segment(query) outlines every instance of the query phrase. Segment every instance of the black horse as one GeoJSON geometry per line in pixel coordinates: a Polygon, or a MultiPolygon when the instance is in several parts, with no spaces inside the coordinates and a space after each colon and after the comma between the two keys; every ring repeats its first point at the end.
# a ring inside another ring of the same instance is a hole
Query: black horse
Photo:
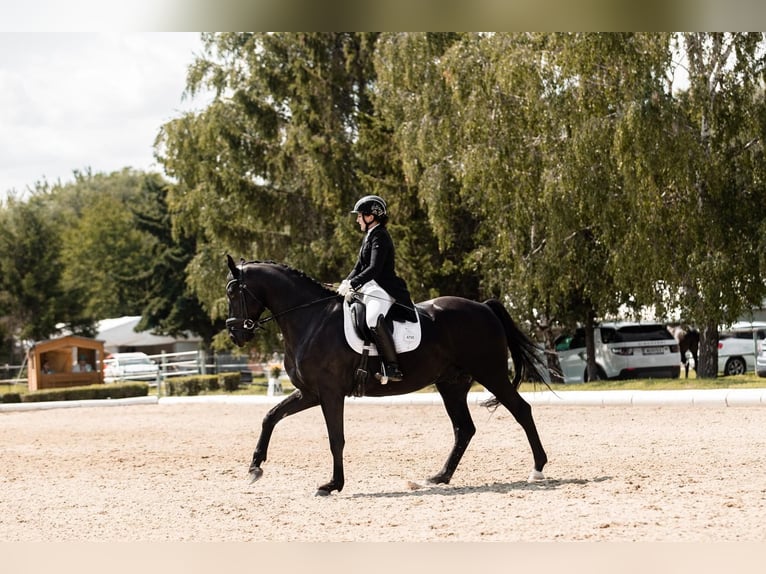
{"type": "MultiPolygon", "coordinates": [[[[228,332],[239,347],[251,339],[261,324],[274,319],[283,333],[285,354],[284,365],[295,390],[266,414],[249,471],[253,482],[262,476],[261,464],[267,459],[267,450],[275,425],[284,418],[317,405],[321,407],[328,433],[333,462],[332,479],[318,488],[317,496],[343,490],[345,481],[343,463],[345,397],[354,394],[355,372],[359,367],[361,356],[352,350],[345,340],[341,296],[298,271],[274,262],[242,262],[239,266],[227,255],[230,275],[226,290],[229,304],[228,332]],[[260,318],[266,308],[272,315],[260,318]]],[[[547,461],[529,405],[519,394],[518,387],[525,373],[531,379],[540,380],[543,367],[536,346],[514,323],[502,304],[494,299],[481,303],[457,297],[440,297],[416,305],[422,328],[421,343],[416,350],[400,354],[400,365],[405,375],[404,381],[384,385],[370,375],[364,383],[365,395],[372,396],[407,394],[434,383],[443,400],[454,429],[454,445],[444,466],[429,482],[448,484],[476,430],[468,408],[467,395],[474,379],[494,395],[492,402],[507,407],[525,432],[533,453],[534,467],[529,480],[543,480],[542,470],[547,461]],[[514,379],[509,381],[507,365],[508,348],[514,363],[514,379]]],[[[379,369],[379,358],[370,356],[368,370],[372,374],[379,369]]]]}
{"type": "Polygon", "coordinates": [[[694,363],[695,371],[698,367],[698,353],[700,337],[699,331],[695,329],[678,324],[668,324],[666,329],[671,333],[678,343],[681,360],[685,370],[685,376],[687,379],[690,367],[687,352],[691,352],[694,363]]]}

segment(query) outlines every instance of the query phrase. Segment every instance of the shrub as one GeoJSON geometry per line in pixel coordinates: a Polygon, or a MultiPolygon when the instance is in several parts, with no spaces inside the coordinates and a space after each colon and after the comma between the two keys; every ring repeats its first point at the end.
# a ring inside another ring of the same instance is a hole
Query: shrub
{"type": "Polygon", "coordinates": [[[229,372],[225,373],[220,373],[218,376],[218,382],[220,387],[223,387],[226,392],[233,392],[239,389],[241,381],[241,376],[240,372],[229,372]]]}
{"type": "Polygon", "coordinates": [[[195,396],[208,391],[212,391],[220,389],[218,375],[192,375],[188,376],[170,378],[165,380],[165,387],[166,391],[169,396],[195,396]]]}
{"type": "Polygon", "coordinates": [[[5,403],[21,403],[21,397],[20,393],[12,392],[10,393],[6,393],[1,396],[2,400],[0,402],[5,403]]]}
{"type": "Polygon", "coordinates": [[[112,399],[147,396],[149,387],[146,383],[133,382],[122,384],[103,384],[75,387],[68,387],[56,389],[48,389],[32,392],[21,396],[21,402],[32,402],[55,401],[100,399],[112,399]]]}

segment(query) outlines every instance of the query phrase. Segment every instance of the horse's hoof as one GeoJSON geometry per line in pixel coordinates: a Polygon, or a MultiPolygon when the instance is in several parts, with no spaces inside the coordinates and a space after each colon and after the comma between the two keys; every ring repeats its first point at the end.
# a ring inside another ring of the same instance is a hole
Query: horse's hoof
{"type": "Polygon", "coordinates": [[[326,497],[330,495],[330,491],[326,490],[320,488],[316,491],[315,496],[324,497],[326,497]]]}
{"type": "Polygon", "coordinates": [[[436,475],[425,479],[426,483],[434,485],[441,484],[449,484],[450,480],[441,475],[436,475]]]}
{"type": "Polygon", "coordinates": [[[535,469],[533,469],[530,474],[528,478],[527,482],[530,483],[540,482],[545,480],[545,476],[542,472],[535,469]]]}
{"type": "Polygon", "coordinates": [[[263,471],[260,467],[256,467],[251,469],[250,469],[249,473],[250,479],[250,484],[254,483],[255,482],[262,477],[263,473],[263,471]]]}

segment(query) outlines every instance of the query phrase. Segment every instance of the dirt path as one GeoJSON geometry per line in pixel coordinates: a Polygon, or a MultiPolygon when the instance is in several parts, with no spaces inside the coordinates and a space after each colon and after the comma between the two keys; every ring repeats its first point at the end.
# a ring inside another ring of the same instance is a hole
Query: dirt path
{"type": "Polygon", "coordinates": [[[266,406],[230,404],[163,404],[0,413],[0,442],[3,452],[0,540],[7,541],[572,541],[762,541],[766,539],[766,481],[763,462],[766,449],[766,409],[758,407],[534,407],[535,418],[550,460],[544,484],[525,483],[533,460],[522,431],[509,414],[472,407],[478,431],[450,485],[411,489],[407,481],[418,483],[441,468],[451,445],[452,430],[441,406],[354,405],[347,408],[346,488],[328,498],[314,497],[316,486],[330,479],[331,463],[325,429],[318,408],[295,416],[278,424],[261,481],[250,486],[245,476],[266,406]]]}

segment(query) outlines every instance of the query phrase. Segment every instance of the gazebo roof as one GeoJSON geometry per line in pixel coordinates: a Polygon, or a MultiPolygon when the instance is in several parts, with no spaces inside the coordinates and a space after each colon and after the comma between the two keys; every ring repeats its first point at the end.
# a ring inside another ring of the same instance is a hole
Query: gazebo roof
{"type": "Polygon", "coordinates": [[[103,340],[94,339],[75,335],[68,335],[57,338],[35,342],[29,350],[30,355],[33,352],[42,353],[53,349],[71,347],[98,349],[102,349],[104,344],[103,340]]]}

